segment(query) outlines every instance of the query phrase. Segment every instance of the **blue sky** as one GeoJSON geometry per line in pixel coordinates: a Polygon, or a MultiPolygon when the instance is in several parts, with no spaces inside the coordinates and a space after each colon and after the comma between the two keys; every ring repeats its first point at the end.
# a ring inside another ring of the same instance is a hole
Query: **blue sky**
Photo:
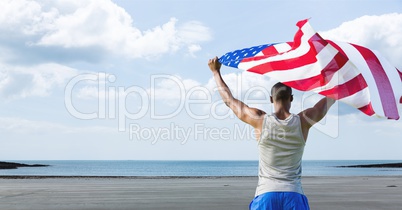
{"type": "MultiPolygon", "coordinates": [[[[252,129],[241,122],[223,105],[215,91],[212,76],[207,66],[208,59],[236,49],[274,42],[291,41],[297,29],[295,25],[298,20],[310,18],[311,25],[325,37],[336,40],[356,43],[379,51],[395,66],[401,69],[402,43],[402,2],[395,0],[383,1],[246,1],[136,1],[86,0],[32,1],[1,1],[0,30],[0,138],[1,143],[0,160],[85,159],[216,160],[257,160],[256,143],[252,135],[252,129]]],[[[348,106],[337,103],[331,110],[329,116],[311,130],[305,152],[304,159],[402,159],[402,122],[368,117],[348,106]]],[[[272,105],[265,100],[266,92],[276,82],[269,78],[223,67],[222,74],[237,98],[268,112],[272,111],[272,105]]],[[[291,111],[296,113],[314,104],[320,97],[311,93],[295,92],[296,98],[291,111]]]]}

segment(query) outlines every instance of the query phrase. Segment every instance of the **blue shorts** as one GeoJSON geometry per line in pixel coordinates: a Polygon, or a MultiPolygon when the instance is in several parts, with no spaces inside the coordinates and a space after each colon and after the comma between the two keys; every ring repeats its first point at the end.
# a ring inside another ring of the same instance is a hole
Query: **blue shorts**
{"type": "Polygon", "coordinates": [[[263,194],[262,194],[255,197],[250,204],[249,207],[250,210],[310,210],[307,198],[305,195],[294,192],[268,192],[263,194]]]}

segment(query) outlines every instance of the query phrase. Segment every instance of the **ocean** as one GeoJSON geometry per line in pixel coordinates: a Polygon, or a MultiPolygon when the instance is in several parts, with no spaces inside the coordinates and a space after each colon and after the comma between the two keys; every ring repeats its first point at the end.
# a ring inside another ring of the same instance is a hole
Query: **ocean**
{"type": "MultiPolygon", "coordinates": [[[[28,164],[42,164],[51,165],[48,167],[23,167],[16,169],[0,170],[0,176],[17,175],[52,176],[256,176],[258,172],[258,161],[153,161],[131,160],[28,160],[24,161],[20,160],[12,160],[8,161],[28,164]]],[[[402,162],[397,160],[304,160],[302,165],[303,171],[303,176],[391,176],[402,175],[402,168],[339,168],[334,166],[392,163],[402,162]]]]}

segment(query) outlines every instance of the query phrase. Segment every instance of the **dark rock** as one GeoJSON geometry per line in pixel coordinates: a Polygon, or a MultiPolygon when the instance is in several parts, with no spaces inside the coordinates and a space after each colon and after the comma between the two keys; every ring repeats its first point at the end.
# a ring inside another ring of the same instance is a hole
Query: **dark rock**
{"type": "Polygon", "coordinates": [[[50,165],[36,164],[31,164],[33,165],[18,163],[10,162],[6,162],[0,161],[0,169],[16,169],[20,167],[46,167],[50,165]]]}
{"type": "Polygon", "coordinates": [[[335,167],[348,168],[402,168],[402,163],[387,163],[383,164],[373,164],[361,165],[357,165],[341,166],[337,166],[335,167]]]}

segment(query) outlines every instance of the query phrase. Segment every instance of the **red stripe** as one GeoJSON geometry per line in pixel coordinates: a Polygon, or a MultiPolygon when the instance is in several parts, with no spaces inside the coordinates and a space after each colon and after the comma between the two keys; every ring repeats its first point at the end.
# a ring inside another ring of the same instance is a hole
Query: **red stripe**
{"type": "MultiPolygon", "coordinates": [[[[252,67],[251,68],[246,71],[248,71],[260,74],[264,74],[273,71],[282,71],[296,68],[311,64],[317,62],[317,60],[316,56],[325,46],[326,42],[310,42],[309,40],[309,45],[310,47],[308,52],[302,56],[293,58],[276,61],[268,62],[252,67]]],[[[252,57],[243,59],[242,62],[258,61],[259,60],[267,58],[266,56],[259,56],[255,57],[252,57]]],[[[314,35],[312,39],[315,37],[314,35]]]]}
{"type": "Polygon", "coordinates": [[[292,48],[293,49],[294,49],[298,48],[301,44],[301,38],[302,38],[304,34],[302,30],[301,29],[308,21],[307,19],[305,20],[300,21],[295,25],[299,27],[299,28],[294,37],[294,42],[292,48]]]}
{"type": "Polygon", "coordinates": [[[299,80],[284,82],[285,85],[289,86],[301,91],[306,91],[322,86],[326,84],[327,82],[326,78],[321,75],[317,75],[309,78],[299,80]]]}
{"type": "Polygon", "coordinates": [[[402,83],[402,72],[400,71],[398,71],[400,70],[396,68],[397,71],[400,77],[402,83]]]}
{"type": "Polygon", "coordinates": [[[326,85],[331,80],[333,76],[339,69],[343,67],[348,60],[341,54],[338,52],[335,56],[327,66],[322,70],[320,74],[309,78],[299,80],[284,82],[284,84],[302,91],[306,91],[319,87],[326,85]]]}
{"type": "Polygon", "coordinates": [[[387,75],[380,62],[374,53],[370,50],[366,48],[357,45],[351,44],[353,46],[358,50],[365,60],[375,80],[380,97],[381,102],[384,112],[385,116],[391,119],[398,119],[399,117],[398,110],[396,106],[395,100],[395,96],[390,82],[387,75]]]}
{"type": "MultiPolygon", "coordinates": [[[[400,71],[398,71],[400,70],[396,68],[397,71],[400,77],[402,83],[402,72],[400,71]]],[[[402,104],[402,95],[399,100],[399,103],[402,104]]]]}
{"type": "Polygon", "coordinates": [[[323,91],[320,92],[320,94],[336,99],[341,99],[354,94],[362,90],[367,87],[367,86],[366,82],[361,74],[358,75],[352,79],[331,89],[323,91]]]}
{"type": "Polygon", "coordinates": [[[279,54],[279,53],[274,46],[276,45],[272,45],[268,47],[263,50],[262,49],[262,53],[265,54],[263,55],[269,57],[275,55],[279,54]]]}
{"type": "Polygon", "coordinates": [[[297,26],[300,28],[305,24],[307,23],[309,19],[303,19],[305,20],[301,20],[296,23],[296,27],[297,26]]]}
{"type": "Polygon", "coordinates": [[[341,47],[340,48],[337,44],[330,40],[325,40],[331,45],[343,55],[347,58],[348,58],[348,57],[341,47]]]}
{"type": "MultiPolygon", "coordinates": [[[[272,45],[268,47],[261,51],[264,55],[264,56],[269,57],[283,53],[286,53],[284,52],[279,52],[275,46],[278,44],[274,44],[276,45],[272,45]]],[[[293,42],[285,42],[290,46],[294,45],[293,44],[293,42]]],[[[284,43],[280,43],[280,44],[284,44],[284,43]]]]}
{"type": "Polygon", "coordinates": [[[369,104],[359,108],[358,109],[364,113],[370,116],[374,115],[375,113],[372,106],[371,101],[369,104]]]}

